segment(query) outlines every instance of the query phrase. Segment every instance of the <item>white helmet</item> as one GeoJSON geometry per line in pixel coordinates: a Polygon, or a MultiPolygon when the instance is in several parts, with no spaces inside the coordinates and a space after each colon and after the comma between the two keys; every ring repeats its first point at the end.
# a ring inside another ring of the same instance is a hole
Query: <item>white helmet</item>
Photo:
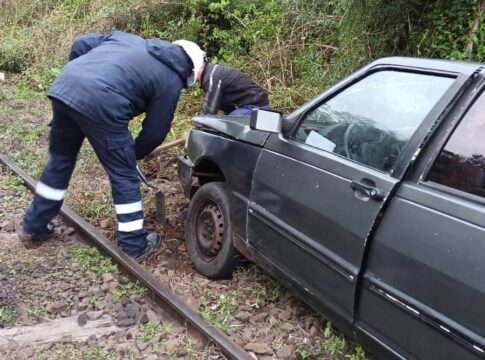
{"type": "Polygon", "coordinates": [[[173,44],[180,46],[190,58],[192,61],[194,66],[192,74],[188,77],[187,82],[187,86],[193,86],[195,83],[199,74],[202,70],[206,54],[196,43],[186,40],[178,40],[173,42],[173,44]]]}

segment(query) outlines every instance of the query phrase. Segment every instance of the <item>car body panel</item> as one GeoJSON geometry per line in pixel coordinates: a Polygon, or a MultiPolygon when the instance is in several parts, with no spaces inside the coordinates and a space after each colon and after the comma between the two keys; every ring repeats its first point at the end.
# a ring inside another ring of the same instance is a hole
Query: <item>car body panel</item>
{"type": "Polygon", "coordinates": [[[257,131],[252,131],[249,126],[249,122],[250,118],[247,116],[197,116],[192,119],[197,125],[228,136],[229,137],[245,142],[259,146],[263,146],[269,136],[269,132],[257,131]]]}
{"type": "Polygon", "coordinates": [[[441,344],[435,348],[418,347],[419,340],[411,347],[413,340],[404,336],[401,321],[414,322],[413,328],[432,328],[443,336],[451,336],[467,344],[471,351],[474,347],[478,354],[485,353],[485,335],[483,327],[485,320],[485,312],[476,310],[482,308],[485,301],[485,282],[483,278],[483,265],[485,261],[484,235],[485,231],[485,207],[459,200],[452,199],[433,189],[406,183],[400,189],[392,201],[373,239],[366,270],[364,290],[368,293],[360,300],[359,311],[359,320],[388,336],[396,343],[406,340],[409,344],[399,344],[406,348],[412,348],[415,358],[436,358],[436,348],[446,348],[447,340],[442,338],[441,344]],[[372,308],[376,306],[375,298],[379,296],[391,303],[394,298],[405,306],[404,311],[396,311],[393,323],[385,324],[373,316],[372,308]],[[472,213],[471,219],[465,215],[472,213]]]}
{"type": "Polygon", "coordinates": [[[302,287],[334,311],[352,321],[354,293],[362,259],[366,237],[382,205],[382,201],[364,200],[357,199],[351,186],[351,181],[366,179],[373,182],[385,194],[389,193],[398,181],[388,175],[365,167],[351,161],[340,162],[334,159],[339,157],[327,152],[302,146],[281,138],[276,146],[270,141],[264,149],[256,167],[251,194],[248,237],[249,243],[269,259],[301,282],[302,287]],[[298,266],[304,263],[305,267],[298,266]]]}
{"type": "Polygon", "coordinates": [[[394,345],[409,349],[407,357],[463,359],[485,357],[485,314],[482,310],[485,297],[484,263],[485,259],[485,199],[424,180],[428,172],[449,136],[474,102],[485,89],[485,77],[483,73],[477,75],[442,125],[430,140],[408,177],[392,200],[372,241],[363,287],[363,295],[359,303],[359,322],[377,337],[387,336],[394,345]],[[394,314],[394,322],[376,322],[374,313],[388,307],[394,314]],[[434,332],[433,347],[427,346],[422,333],[434,332]],[[405,321],[419,337],[405,336],[410,330],[401,326],[405,321]],[[396,311],[395,307],[401,307],[403,311],[396,311]]]}
{"type": "MultiPolygon", "coordinates": [[[[349,320],[353,321],[354,303],[358,280],[367,240],[386,200],[399,182],[398,174],[388,174],[370,168],[333,153],[318,149],[284,137],[279,134],[271,134],[264,148],[256,168],[251,193],[250,212],[248,222],[248,242],[268,260],[298,281],[308,294],[319,300],[321,304],[349,320]],[[352,182],[371,184],[382,193],[383,201],[361,198],[351,187],[352,182]],[[289,260],[287,254],[293,254],[289,260]],[[307,266],[301,267],[301,262],[307,266]]],[[[370,73],[389,69],[427,74],[431,73],[456,79],[422,122],[429,127],[445,109],[450,100],[455,97],[466,81],[467,76],[449,72],[392,66],[375,65],[361,72],[356,79],[347,79],[308,109],[312,110],[370,73]]],[[[411,141],[407,146],[409,155],[415,152],[420,143],[411,141]]],[[[401,169],[405,169],[413,158],[409,156],[401,160],[401,169]]],[[[304,111],[299,118],[303,118],[308,111],[304,111]]]]}
{"type": "Polygon", "coordinates": [[[203,164],[209,162],[217,165],[221,170],[223,174],[223,178],[226,182],[230,190],[231,216],[235,236],[246,238],[246,222],[248,210],[248,206],[253,172],[258,158],[261,151],[260,147],[232,139],[225,136],[225,134],[208,132],[195,128],[190,133],[187,150],[188,156],[194,164],[194,173],[201,172],[205,172],[203,164]]]}

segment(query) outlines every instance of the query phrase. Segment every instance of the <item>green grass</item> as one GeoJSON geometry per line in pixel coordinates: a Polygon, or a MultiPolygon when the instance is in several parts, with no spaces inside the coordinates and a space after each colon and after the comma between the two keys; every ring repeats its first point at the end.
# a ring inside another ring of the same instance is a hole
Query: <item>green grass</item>
{"type": "Polygon", "coordinates": [[[241,298],[241,294],[237,292],[232,291],[227,294],[222,294],[218,295],[208,290],[205,290],[201,302],[201,315],[225,333],[230,333],[230,323],[234,318],[235,312],[240,304],[241,298]]]}
{"type": "Polygon", "coordinates": [[[296,348],[296,352],[301,359],[316,359],[331,356],[338,358],[344,358],[352,360],[366,360],[368,359],[365,352],[361,346],[350,341],[335,330],[330,322],[326,322],[326,324],[322,334],[319,334],[311,338],[309,342],[304,344],[297,344],[296,348]]]}
{"type": "Polygon", "coordinates": [[[172,327],[172,324],[168,323],[165,324],[161,322],[148,322],[139,326],[140,335],[137,340],[143,343],[149,342],[159,335],[164,335],[170,331],[172,327]]]}
{"type": "Polygon", "coordinates": [[[201,354],[199,350],[197,348],[195,344],[191,339],[187,339],[186,348],[186,353],[185,358],[188,359],[197,359],[197,360],[201,358],[201,355],[205,355],[206,354],[201,354]]]}
{"type": "Polygon", "coordinates": [[[89,348],[82,353],[82,359],[87,360],[97,360],[101,359],[108,360],[113,359],[114,354],[111,354],[95,345],[91,345],[89,348]]]}
{"type": "Polygon", "coordinates": [[[268,274],[264,272],[261,268],[255,265],[250,265],[250,266],[238,269],[234,274],[234,278],[243,284],[250,283],[250,286],[244,288],[244,296],[251,301],[251,305],[253,308],[257,308],[261,307],[261,304],[272,303],[277,303],[285,293],[285,289],[280,283],[268,274]]]}
{"type": "Polygon", "coordinates": [[[25,193],[26,191],[25,183],[24,182],[19,176],[13,175],[9,175],[7,178],[7,180],[6,185],[10,188],[19,192],[25,193]]]}
{"type": "Polygon", "coordinates": [[[47,137],[49,129],[47,126],[47,121],[39,121],[36,116],[31,115],[25,110],[31,106],[37,107],[46,113],[46,107],[39,98],[39,94],[28,90],[20,90],[15,87],[0,84],[0,89],[2,89],[4,99],[0,103],[0,153],[6,154],[14,160],[20,167],[34,177],[40,176],[41,171],[47,160],[47,137]],[[34,117],[37,122],[33,122],[34,117]]]}
{"type": "Polygon", "coordinates": [[[42,308],[32,307],[27,310],[27,311],[28,316],[31,318],[36,320],[37,321],[41,320],[43,317],[47,316],[47,311],[44,309],[42,308]]]}
{"type": "Polygon", "coordinates": [[[114,354],[109,353],[96,345],[92,345],[85,350],[81,352],[75,344],[69,343],[55,343],[51,349],[47,350],[41,350],[37,352],[36,357],[41,360],[76,360],[80,359],[85,360],[100,360],[98,359],[109,360],[114,359],[114,354]]]}
{"type": "Polygon", "coordinates": [[[132,295],[138,296],[142,296],[146,294],[146,290],[138,281],[134,282],[131,281],[125,284],[120,285],[111,291],[112,301],[115,303],[121,302],[122,299],[128,297],[132,295]]]}
{"type": "Polygon", "coordinates": [[[113,263],[111,259],[105,257],[100,254],[97,248],[90,246],[82,244],[74,247],[69,250],[69,253],[72,259],[71,268],[72,271],[83,272],[89,271],[93,273],[99,274],[108,273],[114,273],[118,271],[117,266],[113,263]]]}
{"type": "Polygon", "coordinates": [[[350,354],[346,354],[345,357],[346,358],[350,360],[367,360],[368,358],[364,350],[361,345],[357,344],[354,344],[354,352],[350,354]]]}
{"type": "Polygon", "coordinates": [[[325,341],[323,341],[323,351],[328,353],[332,355],[343,355],[346,344],[346,341],[344,337],[335,333],[330,322],[327,323],[325,327],[324,334],[325,341]]]}
{"type": "Polygon", "coordinates": [[[0,307],[0,326],[4,326],[2,325],[9,322],[13,319],[13,311],[8,308],[4,307],[0,307]]]}
{"type": "Polygon", "coordinates": [[[90,300],[89,299],[89,304],[93,305],[97,305],[97,304],[99,300],[97,296],[92,296],[90,300]]]}
{"type": "Polygon", "coordinates": [[[99,220],[113,217],[113,205],[110,196],[106,193],[111,191],[107,188],[103,197],[103,194],[96,193],[84,192],[82,198],[82,205],[79,209],[79,215],[88,220],[92,221],[93,223],[97,223],[99,220]]]}
{"type": "Polygon", "coordinates": [[[250,271],[254,279],[256,280],[253,285],[254,285],[251,289],[252,294],[251,295],[255,300],[252,305],[254,307],[259,307],[259,300],[262,299],[269,303],[276,303],[284,294],[285,290],[281,284],[257,266],[251,266],[248,271],[250,271]]]}
{"type": "Polygon", "coordinates": [[[27,190],[22,180],[18,176],[14,175],[9,171],[7,171],[7,176],[0,178],[0,184],[5,186],[9,189],[15,192],[15,193],[3,195],[0,199],[0,222],[7,218],[7,210],[12,209],[16,209],[20,206],[26,207],[30,201],[26,195],[28,191],[27,190]]]}

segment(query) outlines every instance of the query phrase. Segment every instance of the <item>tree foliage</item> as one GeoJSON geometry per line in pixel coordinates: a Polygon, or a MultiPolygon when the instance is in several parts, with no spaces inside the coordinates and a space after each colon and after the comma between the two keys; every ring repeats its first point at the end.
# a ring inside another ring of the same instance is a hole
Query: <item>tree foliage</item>
{"type": "Polygon", "coordinates": [[[146,37],[157,37],[170,40],[185,38],[195,41],[205,48],[212,60],[240,68],[254,78],[269,91],[273,104],[282,110],[290,110],[359,67],[379,57],[396,55],[465,60],[484,61],[485,46],[483,39],[485,32],[483,9],[484,0],[254,0],[164,0],[39,0],[34,2],[27,0],[0,0],[0,70],[20,74],[20,78],[43,92],[65,63],[70,44],[78,34],[97,31],[105,33],[115,29],[133,32],[146,37]]]}

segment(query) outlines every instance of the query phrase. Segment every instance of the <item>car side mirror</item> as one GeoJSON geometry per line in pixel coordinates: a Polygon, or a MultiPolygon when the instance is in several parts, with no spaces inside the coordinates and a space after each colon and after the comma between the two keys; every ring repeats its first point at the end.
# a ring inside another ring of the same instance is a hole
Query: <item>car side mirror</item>
{"type": "Polygon", "coordinates": [[[251,113],[250,124],[250,128],[253,130],[258,130],[276,133],[282,132],[281,131],[283,121],[283,117],[281,113],[276,111],[270,110],[257,109],[253,109],[251,113]]]}

